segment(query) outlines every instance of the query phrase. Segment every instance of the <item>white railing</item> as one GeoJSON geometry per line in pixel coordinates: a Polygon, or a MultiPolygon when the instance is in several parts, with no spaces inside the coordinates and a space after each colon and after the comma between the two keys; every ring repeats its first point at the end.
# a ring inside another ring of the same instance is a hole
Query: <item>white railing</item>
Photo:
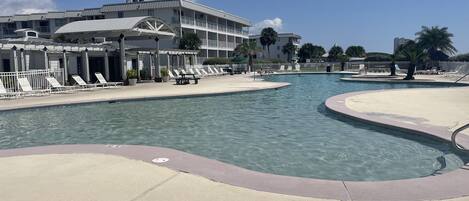
{"type": "Polygon", "coordinates": [[[208,46],[211,47],[217,47],[218,45],[218,44],[217,40],[213,40],[209,39],[208,42],[208,46]]]}
{"type": "Polygon", "coordinates": [[[58,69],[56,70],[32,70],[28,71],[10,72],[0,72],[0,78],[3,82],[4,86],[8,91],[15,92],[20,92],[21,90],[18,83],[18,78],[27,78],[31,85],[34,90],[43,90],[50,89],[50,85],[46,79],[46,77],[53,77],[57,79],[61,84],[64,84],[64,80],[63,73],[62,69],[58,69]]]}

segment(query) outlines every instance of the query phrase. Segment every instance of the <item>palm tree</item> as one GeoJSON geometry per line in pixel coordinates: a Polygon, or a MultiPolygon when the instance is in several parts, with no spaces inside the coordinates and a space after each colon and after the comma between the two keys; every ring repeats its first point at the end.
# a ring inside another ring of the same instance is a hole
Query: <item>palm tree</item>
{"type": "Polygon", "coordinates": [[[406,80],[415,80],[414,75],[417,65],[421,64],[427,57],[427,54],[423,47],[418,43],[414,41],[409,41],[409,42],[404,45],[403,45],[397,50],[396,54],[403,57],[407,60],[410,61],[410,65],[408,69],[407,76],[403,79],[406,80]]]}
{"type": "Polygon", "coordinates": [[[348,57],[366,57],[366,53],[365,49],[361,46],[351,46],[347,48],[346,52],[345,52],[348,57]]]}
{"type": "Polygon", "coordinates": [[[268,28],[264,28],[261,33],[260,42],[264,48],[267,47],[267,49],[269,57],[270,57],[270,46],[275,44],[277,40],[278,36],[278,34],[273,28],[269,27],[268,28]]]}
{"type": "Polygon", "coordinates": [[[314,45],[310,43],[305,43],[300,49],[298,53],[298,57],[299,56],[301,61],[305,63],[307,59],[317,59],[322,57],[326,52],[324,48],[323,47],[314,45]]]}
{"type": "Polygon", "coordinates": [[[179,49],[190,50],[199,50],[200,46],[202,45],[202,41],[200,39],[197,34],[193,33],[185,33],[181,39],[180,38],[179,49]]]}
{"type": "Polygon", "coordinates": [[[448,27],[443,27],[441,28],[437,26],[428,27],[426,26],[422,26],[422,30],[416,33],[417,38],[416,40],[425,51],[427,52],[432,63],[435,61],[440,60],[446,59],[450,56],[456,54],[457,50],[453,45],[452,39],[451,39],[454,35],[448,32],[448,27]]]}
{"type": "Polygon", "coordinates": [[[293,58],[293,56],[296,52],[298,50],[297,46],[293,44],[293,42],[289,41],[291,42],[289,42],[285,45],[284,45],[282,49],[282,53],[287,54],[288,56],[288,62],[292,62],[293,58]]]}
{"type": "Polygon", "coordinates": [[[248,57],[248,72],[251,72],[252,67],[253,63],[253,58],[256,53],[262,51],[261,48],[258,47],[256,41],[251,41],[251,40],[249,41],[244,41],[243,43],[238,45],[235,50],[236,53],[243,56],[248,57]]]}
{"type": "Polygon", "coordinates": [[[329,58],[336,61],[340,59],[338,58],[344,54],[343,48],[342,50],[342,47],[335,45],[329,50],[329,58]]]}

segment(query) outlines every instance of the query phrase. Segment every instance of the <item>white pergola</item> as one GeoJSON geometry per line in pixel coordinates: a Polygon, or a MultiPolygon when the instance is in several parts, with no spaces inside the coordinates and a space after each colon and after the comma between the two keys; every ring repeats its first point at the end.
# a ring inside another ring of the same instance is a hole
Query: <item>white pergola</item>
{"type": "Polygon", "coordinates": [[[63,26],[55,32],[54,37],[62,40],[80,42],[93,42],[96,38],[101,37],[111,40],[118,41],[119,43],[122,79],[126,79],[125,44],[125,40],[131,39],[132,40],[143,40],[154,39],[156,43],[155,47],[156,65],[157,66],[156,73],[159,74],[159,53],[159,42],[160,38],[172,38],[176,35],[173,29],[161,20],[153,17],[132,17],[128,18],[116,18],[112,19],[90,20],[73,22],[63,26]]]}

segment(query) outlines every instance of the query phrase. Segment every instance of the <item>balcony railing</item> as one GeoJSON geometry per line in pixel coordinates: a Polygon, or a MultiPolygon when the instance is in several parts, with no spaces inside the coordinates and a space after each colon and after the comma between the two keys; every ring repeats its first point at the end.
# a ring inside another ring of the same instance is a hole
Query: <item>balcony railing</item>
{"type": "Polygon", "coordinates": [[[206,21],[204,20],[197,19],[196,22],[196,26],[200,27],[204,27],[205,29],[206,25],[206,21]]]}
{"type": "Polygon", "coordinates": [[[200,40],[202,41],[202,46],[207,46],[208,45],[208,41],[205,39],[200,40]]]}
{"type": "Polygon", "coordinates": [[[194,25],[195,23],[195,19],[191,17],[183,17],[181,18],[182,24],[190,25],[194,25]]]}
{"type": "Polygon", "coordinates": [[[215,23],[209,22],[208,24],[208,28],[211,29],[217,30],[217,23],[215,23]]]}

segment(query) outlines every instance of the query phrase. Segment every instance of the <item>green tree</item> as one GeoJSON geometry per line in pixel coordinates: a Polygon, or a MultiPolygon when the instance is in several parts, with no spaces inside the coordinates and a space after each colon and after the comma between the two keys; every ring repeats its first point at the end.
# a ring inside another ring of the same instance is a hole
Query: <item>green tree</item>
{"type": "Polygon", "coordinates": [[[293,58],[293,56],[296,52],[298,49],[298,47],[297,46],[293,44],[293,42],[289,41],[291,42],[289,42],[282,47],[282,51],[283,53],[288,55],[288,62],[292,62],[293,58]]]}
{"type": "Polygon", "coordinates": [[[452,39],[451,39],[454,35],[448,32],[448,27],[443,27],[441,28],[437,26],[427,27],[422,25],[422,30],[416,33],[417,38],[416,40],[420,45],[427,53],[429,57],[431,64],[430,66],[434,66],[435,62],[441,60],[446,60],[457,52],[457,49],[453,45],[452,39]]]}
{"type": "Polygon", "coordinates": [[[409,42],[405,44],[398,48],[396,52],[396,58],[397,56],[401,56],[403,57],[410,62],[410,65],[408,69],[407,76],[403,79],[406,80],[415,80],[414,75],[417,65],[418,65],[424,62],[428,55],[422,46],[414,41],[409,41],[409,42]]]}
{"type": "Polygon", "coordinates": [[[269,27],[268,28],[264,28],[261,33],[260,42],[264,48],[267,48],[268,54],[270,58],[270,46],[275,44],[276,43],[278,38],[278,34],[273,28],[269,27]]]}
{"type": "Polygon", "coordinates": [[[329,57],[331,60],[338,61],[341,56],[344,55],[344,51],[343,51],[342,47],[335,45],[329,50],[329,57]]]}
{"type": "Polygon", "coordinates": [[[248,57],[248,70],[250,73],[252,68],[253,62],[253,58],[257,53],[261,51],[261,48],[258,47],[256,41],[244,41],[243,43],[238,45],[235,50],[235,53],[239,55],[244,55],[242,56],[248,57]]]}
{"type": "Polygon", "coordinates": [[[310,43],[305,43],[307,44],[302,45],[298,53],[299,58],[300,56],[300,61],[302,62],[306,62],[307,59],[318,59],[322,57],[326,52],[324,48],[320,46],[317,46],[310,43]]]}
{"type": "Polygon", "coordinates": [[[360,58],[366,57],[366,53],[365,49],[361,46],[351,46],[347,48],[346,52],[345,52],[348,57],[362,57],[360,58]]]}
{"type": "Polygon", "coordinates": [[[179,49],[190,50],[199,50],[201,45],[202,45],[202,41],[200,39],[197,34],[193,33],[184,33],[183,37],[180,39],[179,48],[179,49]]]}

